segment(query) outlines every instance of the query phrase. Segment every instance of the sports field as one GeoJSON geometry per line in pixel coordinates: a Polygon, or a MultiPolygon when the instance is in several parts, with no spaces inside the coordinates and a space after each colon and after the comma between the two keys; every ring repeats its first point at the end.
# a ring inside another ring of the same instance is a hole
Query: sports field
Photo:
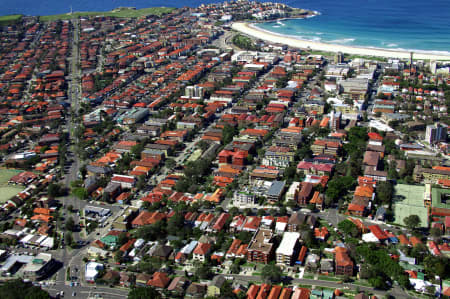
{"type": "Polygon", "coordinates": [[[403,219],[411,215],[418,215],[421,221],[420,226],[426,227],[428,223],[427,210],[424,204],[424,196],[425,186],[420,186],[399,184],[395,186],[394,207],[395,219],[395,223],[402,225],[405,225],[403,219]]]}
{"type": "Polygon", "coordinates": [[[8,185],[8,182],[11,177],[18,174],[19,173],[23,171],[21,170],[9,169],[2,169],[4,168],[0,169],[0,203],[4,203],[5,202],[20,192],[24,190],[25,189],[21,186],[8,185]]]}

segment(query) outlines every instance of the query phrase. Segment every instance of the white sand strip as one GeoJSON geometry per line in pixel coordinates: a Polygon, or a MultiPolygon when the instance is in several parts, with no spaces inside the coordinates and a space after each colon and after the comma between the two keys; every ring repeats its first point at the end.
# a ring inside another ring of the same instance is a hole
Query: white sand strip
{"type": "MultiPolygon", "coordinates": [[[[236,22],[232,24],[232,28],[235,30],[254,37],[273,43],[284,44],[292,47],[299,48],[323,51],[330,52],[340,52],[350,54],[368,56],[374,56],[390,58],[397,58],[410,59],[410,52],[406,51],[375,48],[368,48],[352,46],[339,45],[303,40],[270,32],[258,28],[248,23],[240,22],[236,22]]],[[[440,54],[424,51],[414,52],[413,57],[414,59],[427,60],[450,60],[450,55],[440,54]]]]}

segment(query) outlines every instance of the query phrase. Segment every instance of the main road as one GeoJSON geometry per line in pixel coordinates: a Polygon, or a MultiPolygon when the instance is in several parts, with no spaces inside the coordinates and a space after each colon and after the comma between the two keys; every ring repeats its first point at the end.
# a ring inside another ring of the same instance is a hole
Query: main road
{"type": "MultiPolygon", "coordinates": [[[[62,182],[66,188],[70,188],[70,183],[78,179],[78,175],[80,164],[79,158],[74,152],[71,144],[77,144],[78,140],[74,133],[75,132],[77,117],[76,117],[79,106],[79,100],[81,89],[80,83],[79,54],[78,46],[79,42],[79,22],[77,18],[72,20],[73,27],[72,50],[72,54],[70,58],[69,71],[69,77],[71,80],[69,81],[68,96],[71,106],[71,110],[76,113],[68,113],[66,119],[66,126],[69,136],[70,141],[67,145],[67,156],[72,158],[73,161],[70,165],[69,171],[65,176],[62,182]]],[[[63,265],[56,275],[56,285],[60,285],[65,284],[66,278],[66,270],[70,260],[79,253],[77,250],[70,251],[66,246],[64,249],[54,255],[59,257],[63,265]],[[57,255],[62,251],[60,256],[57,255]]],[[[75,223],[79,223],[79,214],[77,213],[70,214],[67,208],[70,204],[75,210],[79,211],[85,203],[75,198],[69,194],[69,195],[62,198],[63,210],[63,214],[66,221],[69,216],[74,218],[75,223]]],[[[74,240],[77,241],[82,237],[78,233],[74,233],[74,240]]],[[[61,229],[60,231],[61,235],[66,231],[61,229]]],[[[65,172],[65,167],[61,170],[65,172]]]]}

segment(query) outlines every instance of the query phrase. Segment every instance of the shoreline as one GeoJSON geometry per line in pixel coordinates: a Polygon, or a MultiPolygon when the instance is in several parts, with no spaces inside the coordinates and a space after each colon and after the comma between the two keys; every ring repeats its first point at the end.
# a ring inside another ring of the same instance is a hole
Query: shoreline
{"type": "MultiPolygon", "coordinates": [[[[334,53],[341,52],[346,54],[389,58],[410,59],[410,51],[394,50],[379,48],[371,48],[327,43],[305,40],[283,35],[258,28],[252,25],[252,23],[240,22],[234,22],[232,25],[232,29],[256,38],[264,40],[272,43],[283,44],[297,48],[316,50],[334,53]]],[[[413,59],[418,60],[425,60],[450,61],[450,55],[438,54],[426,51],[415,51],[413,55],[413,59]]]]}

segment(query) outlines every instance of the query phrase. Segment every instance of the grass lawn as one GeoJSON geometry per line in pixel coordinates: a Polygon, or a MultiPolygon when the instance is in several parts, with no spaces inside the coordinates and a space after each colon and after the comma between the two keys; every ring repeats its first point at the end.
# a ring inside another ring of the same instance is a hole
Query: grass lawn
{"type": "Polygon", "coordinates": [[[312,286],[310,285],[303,284],[299,284],[296,286],[303,288],[311,289],[312,286]]]}
{"type": "Polygon", "coordinates": [[[15,23],[19,21],[22,17],[22,15],[18,14],[14,15],[10,15],[0,16],[0,25],[6,25],[15,23]]]}
{"type": "Polygon", "coordinates": [[[21,186],[8,185],[8,182],[11,177],[18,174],[18,173],[22,172],[22,170],[10,169],[0,169],[0,203],[4,203],[5,202],[23,190],[25,189],[21,186]]]}
{"type": "Polygon", "coordinates": [[[353,281],[352,284],[357,285],[369,287],[371,286],[369,282],[366,280],[361,280],[355,279],[354,283],[353,281]]]}
{"type": "Polygon", "coordinates": [[[2,168],[1,170],[0,168],[0,186],[6,186],[8,182],[11,177],[20,173],[24,171],[21,170],[11,169],[2,168]]]}
{"type": "Polygon", "coordinates": [[[7,186],[3,187],[4,186],[0,187],[0,203],[2,204],[16,195],[20,192],[24,190],[24,188],[17,186],[7,186]]]}
{"type": "Polygon", "coordinates": [[[135,9],[125,8],[115,9],[111,11],[101,12],[75,12],[72,14],[62,14],[45,16],[41,16],[40,19],[42,21],[50,21],[68,19],[84,16],[107,16],[123,18],[135,18],[147,15],[160,15],[171,12],[175,8],[165,7],[149,7],[151,8],[135,9]]]}
{"type": "Polygon", "coordinates": [[[306,279],[314,279],[314,275],[309,273],[304,273],[303,278],[306,279]]]}
{"type": "Polygon", "coordinates": [[[341,279],[331,276],[319,275],[318,280],[333,281],[341,281],[341,279]]]}
{"type": "Polygon", "coordinates": [[[403,220],[407,217],[414,214],[419,216],[421,223],[421,227],[426,227],[428,224],[427,208],[423,205],[423,196],[425,189],[423,186],[408,185],[400,184],[395,185],[395,195],[393,199],[394,204],[395,222],[396,224],[405,225],[403,220]]]}
{"type": "Polygon", "coordinates": [[[194,151],[187,160],[188,162],[192,161],[193,162],[197,161],[201,156],[202,154],[202,150],[200,149],[198,149],[194,151]]]}

